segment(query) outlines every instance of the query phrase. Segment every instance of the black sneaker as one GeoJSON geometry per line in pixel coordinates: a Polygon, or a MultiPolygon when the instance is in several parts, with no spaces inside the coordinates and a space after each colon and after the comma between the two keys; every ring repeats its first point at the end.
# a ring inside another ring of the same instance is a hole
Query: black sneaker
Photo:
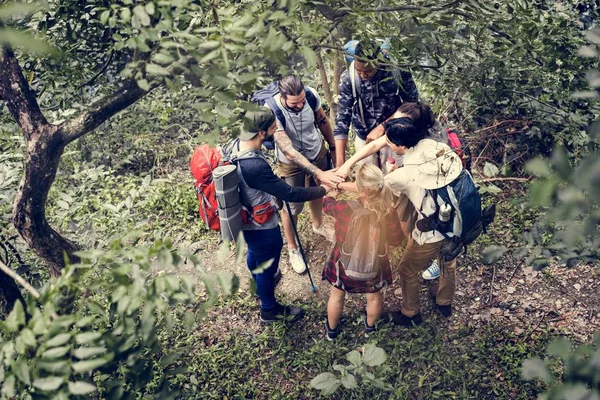
{"type": "Polygon", "coordinates": [[[366,338],[371,337],[369,336],[377,331],[377,323],[376,323],[373,325],[369,325],[368,322],[366,314],[364,317],[365,335],[366,338]]]}
{"type": "Polygon", "coordinates": [[[335,329],[331,329],[329,325],[328,320],[326,320],[326,337],[328,341],[334,341],[338,336],[341,331],[341,329],[342,321],[340,320],[337,325],[335,329]]]}
{"type": "Polygon", "coordinates": [[[438,311],[442,316],[447,318],[451,316],[452,314],[452,306],[451,304],[447,305],[437,305],[436,303],[436,307],[438,311]]]}
{"type": "Polygon", "coordinates": [[[392,312],[392,317],[393,321],[392,322],[396,325],[407,327],[410,327],[422,324],[422,317],[419,313],[412,317],[409,317],[403,314],[399,311],[395,312],[392,312]]]}
{"type": "Polygon", "coordinates": [[[300,319],[304,315],[304,311],[298,307],[289,306],[285,306],[278,304],[275,308],[271,310],[260,310],[260,320],[264,323],[268,323],[280,321],[289,322],[294,322],[300,319]]]}

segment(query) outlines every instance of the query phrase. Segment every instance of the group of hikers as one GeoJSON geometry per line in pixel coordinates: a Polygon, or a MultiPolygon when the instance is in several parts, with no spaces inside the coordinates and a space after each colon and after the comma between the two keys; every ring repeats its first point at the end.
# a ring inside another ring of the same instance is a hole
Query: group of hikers
{"type": "MultiPolygon", "coordinates": [[[[354,49],[354,60],[340,78],[337,120],[332,128],[315,89],[305,86],[297,75],[288,75],[278,81],[278,90],[259,110],[245,112],[238,139],[232,149],[232,159],[237,168],[240,200],[254,222],[243,224],[243,236],[248,247],[247,265],[255,281],[261,305],[260,318],[263,323],[280,320],[296,321],[303,316],[302,308],[280,304],[275,298],[275,288],[281,277],[279,266],[283,243],[274,198],[289,203],[280,214],[288,249],[290,267],[299,274],[307,269],[303,255],[298,248],[296,223],[305,201],[309,203],[313,231],[335,243],[322,272],[322,279],[330,283],[331,291],[327,307],[326,336],[331,341],[339,336],[346,293],[366,293],[365,335],[375,331],[380,321],[391,319],[394,324],[410,327],[422,322],[420,311],[420,278],[440,280],[434,302],[438,311],[444,317],[450,317],[455,290],[455,260],[440,256],[443,246],[450,241],[453,233],[431,228],[431,218],[448,221],[450,214],[430,191],[452,183],[463,171],[462,160],[448,145],[440,130],[433,129],[437,121],[429,106],[419,102],[417,89],[410,73],[389,67],[385,53],[376,42],[359,42],[354,49]],[[392,283],[392,270],[388,254],[388,247],[401,245],[406,239],[407,243],[397,270],[402,290],[401,309],[383,317],[383,290],[392,283]],[[276,173],[263,152],[263,145],[275,141],[276,173]],[[354,142],[355,154],[346,160],[346,150],[351,124],[355,135],[354,142]],[[357,200],[337,200],[338,194],[345,191],[358,193],[357,200]],[[323,212],[336,219],[333,230],[323,222],[323,212]],[[346,181],[355,166],[354,181],[346,181]]],[[[455,219],[450,224],[461,223],[455,219]]]]}

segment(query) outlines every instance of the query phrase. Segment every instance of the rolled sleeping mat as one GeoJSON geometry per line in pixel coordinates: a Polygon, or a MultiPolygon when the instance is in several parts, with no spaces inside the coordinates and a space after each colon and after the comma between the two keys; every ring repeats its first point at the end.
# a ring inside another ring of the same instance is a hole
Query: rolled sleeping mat
{"type": "Polygon", "coordinates": [[[239,204],[236,206],[223,209],[219,208],[218,212],[220,223],[221,236],[224,241],[237,241],[238,236],[242,229],[241,207],[239,204]]]}
{"type": "Polygon", "coordinates": [[[228,241],[236,241],[239,233],[242,227],[241,206],[239,195],[237,174],[235,165],[224,165],[216,168],[213,172],[213,178],[218,206],[218,213],[220,221],[222,239],[228,241]]]}

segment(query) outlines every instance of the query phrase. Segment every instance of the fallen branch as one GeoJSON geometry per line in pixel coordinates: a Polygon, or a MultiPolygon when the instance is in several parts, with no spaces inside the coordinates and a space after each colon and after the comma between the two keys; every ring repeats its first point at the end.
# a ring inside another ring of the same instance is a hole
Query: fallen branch
{"type": "Polygon", "coordinates": [[[490,288],[490,292],[488,300],[488,302],[490,305],[493,297],[493,295],[494,283],[496,275],[496,264],[493,264],[493,272],[491,284],[490,288]]]}
{"type": "Polygon", "coordinates": [[[496,178],[488,178],[477,181],[479,182],[484,182],[503,181],[521,181],[526,182],[531,180],[531,178],[530,177],[526,178],[510,177],[498,177],[496,178]]]}
{"type": "Polygon", "coordinates": [[[0,270],[1,270],[24,288],[33,295],[36,299],[40,297],[39,292],[34,288],[18,274],[1,261],[0,262],[0,270]]]}

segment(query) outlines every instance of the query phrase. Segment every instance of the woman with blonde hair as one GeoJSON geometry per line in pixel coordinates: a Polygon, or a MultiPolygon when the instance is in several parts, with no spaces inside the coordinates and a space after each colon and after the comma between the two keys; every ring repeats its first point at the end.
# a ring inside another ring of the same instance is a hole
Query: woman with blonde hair
{"type": "Polygon", "coordinates": [[[382,310],[383,302],[382,289],[393,282],[387,250],[387,246],[398,246],[403,239],[397,214],[392,207],[393,195],[388,185],[384,183],[384,176],[381,170],[370,164],[363,164],[357,171],[355,183],[341,183],[335,188],[339,190],[348,190],[358,192],[359,196],[358,200],[337,200],[332,197],[325,197],[323,211],[335,218],[335,245],[323,271],[322,278],[331,284],[331,291],[327,308],[326,337],[332,342],[340,333],[340,319],[342,314],[346,293],[365,293],[367,302],[364,324],[366,336],[375,331],[382,310]]]}

